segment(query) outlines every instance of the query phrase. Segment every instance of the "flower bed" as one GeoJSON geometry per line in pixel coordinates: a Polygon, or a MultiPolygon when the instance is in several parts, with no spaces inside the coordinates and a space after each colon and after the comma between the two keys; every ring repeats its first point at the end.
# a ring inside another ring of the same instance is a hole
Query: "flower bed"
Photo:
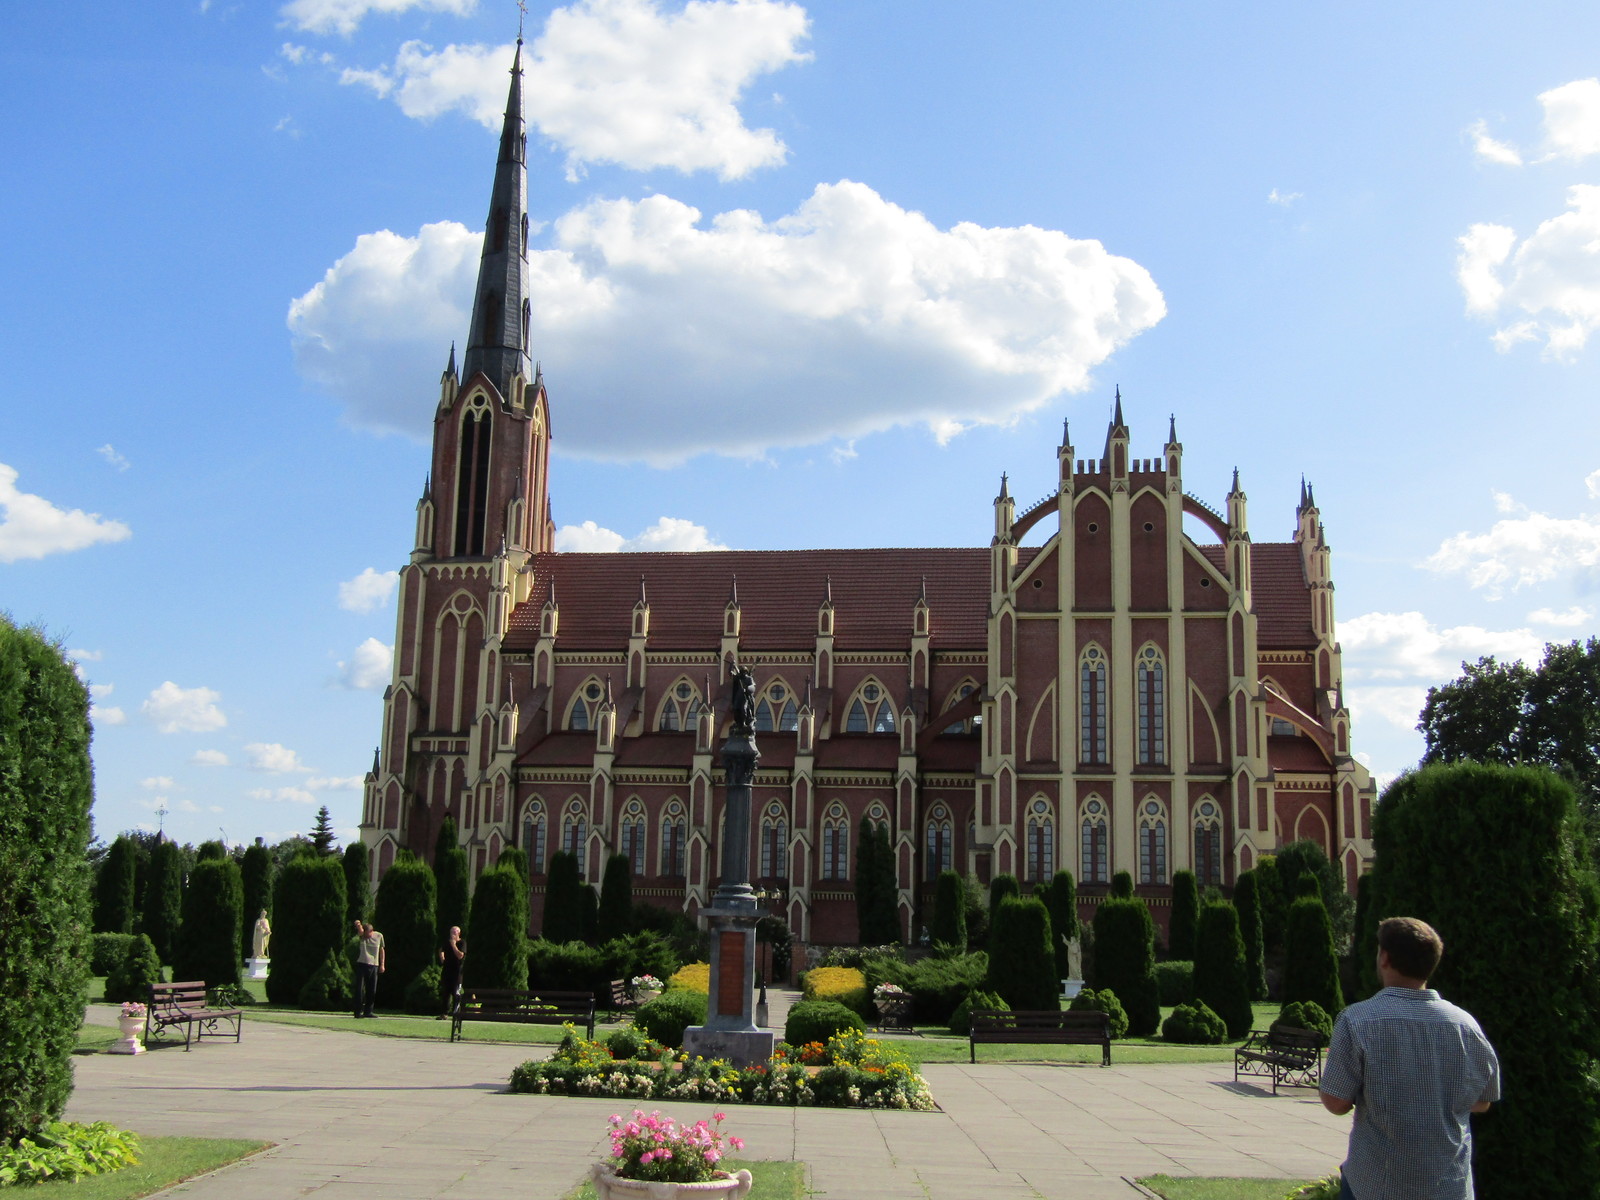
{"type": "Polygon", "coordinates": [[[510,1090],[522,1093],[784,1105],[877,1108],[930,1111],[936,1107],[926,1083],[899,1052],[886,1043],[851,1029],[830,1039],[824,1048],[817,1043],[796,1049],[782,1044],[769,1062],[739,1069],[725,1061],[687,1057],[648,1043],[636,1050],[637,1057],[617,1059],[603,1044],[584,1040],[571,1025],[551,1060],[524,1062],[511,1073],[510,1090]]]}

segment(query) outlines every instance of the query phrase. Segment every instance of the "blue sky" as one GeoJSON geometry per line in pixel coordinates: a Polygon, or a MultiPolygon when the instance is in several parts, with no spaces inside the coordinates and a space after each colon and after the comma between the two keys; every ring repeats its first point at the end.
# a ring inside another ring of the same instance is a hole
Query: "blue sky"
{"type": "MultiPolygon", "coordinates": [[[[1416,761],[1421,696],[1479,654],[1536,657],[1544,643],[1596,632],[1600,505],[1596,332],[1600,319],[1600,10],[1556,4],[1136,5],[581,1],[527,12],[531,219],[537,223],[534,340],[553,397],[555,518],[569,549],[985,544],[1001,471],[1024,503],[1050,491],[1062,418],[1085,458],[1099,452],[1113,388],[1120,384],[1137,454],[1156,454],[1175,413],[1190,491],[1216,506],[1239,467],[1257,541],[1287,540],[1302,473],[1314,483],[1332,547],[1355,746],[1384,777],[1416,761]]],[[[391,575],[409,553],[439,370],[465,325],[518,9],[490,0],[194,0],[161,5],[17,5],[0,48],[6,186],[0,189],[0,350],[12,367],[0,388],[0,607],[61,637],[96,690],[97,828],[103,835],[158,819],[179,839],[277,837],[308,827],[320,802],[350,836],[379,724],[393,619],[391,575]]]]}

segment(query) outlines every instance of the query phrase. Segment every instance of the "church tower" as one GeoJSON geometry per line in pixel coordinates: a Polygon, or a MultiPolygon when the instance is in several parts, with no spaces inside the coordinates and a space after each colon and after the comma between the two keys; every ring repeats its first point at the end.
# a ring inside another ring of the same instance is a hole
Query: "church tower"
{"type": "Polygon", "coordinates": [[[526,154],[520,39],[513,60],[466,346],[459,371],[454,345],[442,376],[434,420],[431,470],[417,509],[415,546],[400,579],[394,676],[386,695],[383,736],[374,770],[368,777],[362,827],[379,877],[402,847],[427,855],[445,813],[454,816],[477,870],[494,861],[499,849],[473,830],[503,825],[508,772],[493,772],[515,730],[517,681],[510,678],[499,650],[514,606],[527,598],[532,556],[552,549],[554,529],[548,505],[549,409],[543,378],[531,359],[526,154]],[[493,814],[497,790],[502,815],[493,814]]]}

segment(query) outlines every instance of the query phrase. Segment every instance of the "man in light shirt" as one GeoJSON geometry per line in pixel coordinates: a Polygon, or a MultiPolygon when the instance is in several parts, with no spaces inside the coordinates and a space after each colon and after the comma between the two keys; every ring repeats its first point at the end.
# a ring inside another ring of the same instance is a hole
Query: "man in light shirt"
{"type": "Polygon", "coordinates": [[[1501,1096],[1498,1058],[1473,1017],[1426,986],[1444,952],[1441,938],[1429,925],[1413,918],[1390,918],[1379,924],[1377,970],[1384,989],[1368,1000],[1347,1007],[1337,1019],[1319,1092],[1324,1106],[1335,1115],[1356,1112],[1342,1173],[1341,1200],[1473,1200],[1470,1114],[1484,1112],[1501,1096]]]}
{"type": "Polygon", "coordinates": [[[355,967],[356,979],[356,991],[354,1013],[355,1018],[373,1018],[378,976],[385,970],[386,960],[383,935],[375,930],[371,922],[355,922],[359,937],[357,962],[355,967]]]}

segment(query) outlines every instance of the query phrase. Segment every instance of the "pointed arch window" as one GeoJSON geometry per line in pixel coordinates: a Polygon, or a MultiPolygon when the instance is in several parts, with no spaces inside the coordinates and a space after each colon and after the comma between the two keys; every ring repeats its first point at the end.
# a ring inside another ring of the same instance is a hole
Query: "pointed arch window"
{"type": "Polygon", "coordinates": [[[1159,650],[1154,645],[1148,645],[1141,650],[1136,668],[1136,685],[1138,716],[1138,762],[1142,765],[1162,765],[1166,763],[1164,663],[1159,650]]]}
{"type": "Polygon", "coordinates": [[[620,851],[629,861],[631,874],[641,877],[645,872],[645,861],[646,823],[643,805],[636,797],[627,803],[620,826],[620,851]]]}
{"type": "Polygon", "coordinates": [[[953,857],[953,826],[948,809],[941,804],[931,811],[927,822],[926,835],[926,875],[928,880],[935,880],[944,871],[952,869],[953,857]]]}
{"type": "Polygon", "coordinates": [[[530,345],[531,301],[525,299],[522,304],[521,315],[521,341],[520,346],[523,352],[529,352],[530,345]]]}
{"type": "Polygon", "coordinates": [[[584,875],[585,855],[587,839],[587,821],[581,800],[574,799],[569,804],[563,818],[562,835],[562,850],[577,857],[580,876],[584,875]]]}
{"type": "Polygon", "coordinates": [[[595,728],[594,718],[596,710],[604,695],[604,689],[597,680],[591,679],[581,685],[569,708],[566,724],[567,729],[573,731],[589,731],[595,728]]]}
{"type": "Polygon", "coordinates": [[[1167,883],[1167,823],[1164,808],[1156,798],[1146,798],[1141,810],[1139,834],[1139,880],[1141,884],[1158,885],[1167,883]]]}
{"type": "Polygon", "coordinates": [[[686,824],[684,808],[678,800],[674,799],[667,804],[663,817],[661,837],[661,875],[669,877],[681,877],[685,874],[684,863],[686,836],[686,824]]]}
{"type": "Polygon", "coordinates": [[[836,802],[830,807],[824,820],[822,835],[822,852],[821,875],[822,879],[838,881],[848,878],[849,827],[844,808],[836,802]]]}
{"type": "Polygon", "coordinates": [[[457,450],[457,474],[454,554],[458,556],[477,557],[484,554],[492,425],[492,415],[482,395],[476,395],[464,412],[460,423],[457,450]]]}
{"type": "Polygon", "coordinates": [[[761,879],[778,879],[787,878],[787,843],[788,825],[781,806],[774,802],[768,808],[762,820],[761,837],[761,879]]]}
{"type": "MultiPolygon", "coordinates": [[[[970,677],[963,680],[949,693],[942,711],[947,711],[962,701],[980,691],[977,682],[970,677]]],[[[944,736],[970,735],[981,731],[982,719],[981,714],[976,714],[944,728],[940,732],[944,736]]]]}
{"type": "Polygon", "coordinates": [[[1036,882],[1049,881],[1055,872],[1055,833],[1053,808],[1046,799],[1038,797],[1031,804],[1028,818],[1027,835],[1027,879],[1036,882]]]}
{"type": "Polygon", "coordinates": [[[680,678],[669,689],[662,701],[656,727],[661,731],[694,731],[698,728],[700,708],[700,690],[686,678],[680,678]]]}
{"type": "Polygon", "coordinates": [[[875,680],[868,680],[860,688],[847,710],[845,733],[893,733],[897,730],[893,701],[886,690],[875,680]]]}
{"type": "Polygon", "coordinates": [[[539,875],[545,873],[547,827],[545,810],[542,802],[536,798],[529,805],[524,815],[522,834],[522,846],[528,858],[529,875],[539,875]]]}
{"type": "Polygon", "coordinates": [[[1108,815],[1104,804],[1099,798],[1090,798],[1084,805],[1080,828],[1081,840],[1080,862],[1082,880],[1087,883],[1105,883],[1109,881],[1108,864],[1108,815]]]}
{"type": "Polygon", "coordinates": [[[792,690],[781,680],[774,680],[763,693],[755,712],[755,731],[760,732],[794,732],[798,726],[798,712],[792,690]]]}
{"type": "Polygon", "coordinates": [[[1107,762],[1107,685],[1108,665],[1104,655],[1098,646],[1089,646],[1080,658],[1079,675],[1080,679],[1079,712],[1080,736],[1080,761],[1087,764],[1103,764],[1107,762]]]}
{"type": "Polygon", "coordinates": [[[1204,798],[1197,807],[1193,826],[1195,871],[1197,882],[1200,886],[1219,885],[1222,881],[1222,853],[1220,809],[1210,798],[1204,798]]]}

